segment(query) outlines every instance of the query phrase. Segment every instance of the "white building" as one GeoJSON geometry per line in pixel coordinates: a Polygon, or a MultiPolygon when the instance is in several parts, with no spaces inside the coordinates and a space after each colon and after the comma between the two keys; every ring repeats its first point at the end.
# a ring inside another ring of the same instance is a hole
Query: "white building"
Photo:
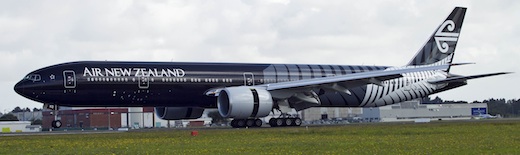
{"type": "Polygon", "coordinates": [[[381,107],[373,108],[363,108],[362,117],[365,122],[384,122],[405,121],[430,120],[449,120],[466,119],[470,119],[481,114],[487,114],[487,103],[478,103],[438,104],[422,104],[418,101],[407,101],[400,103],[381,107]]]}
{"type": "Polygon", "coordinates": [[[326,119],[346,118],[350,118],[360,116],[362,113],[362,108],[353,108],[349,107],[335,108],[312,107],[301,111],[301,118],[305,121],[325,120],[326,119]]]}
{"type": "Polygon", "coordinates": [[[2,133],[21,132],[40,132],[41,130],[41,126],[37,125],[31,125],[31,122],[29,121],[2,121],[0,124],[1,131],[2,133]]]}
{"type": "Polygon", "coordinates": [[[154,111],[145,110],[141,107],[128,107],[128,113],[121,113],[121,127],[127,127],[134,129],[141,128],[150,128],[154,127],[158,128],[177,127],[187,127],[191,122],[198,121],[203,121],[205,126],[211,124],[212,119],[207,116],[207,110],[203,113],[202,117],[197,119],[175,120],[170,120],[170,121],[162,119],[157,116],[154,111]]]}

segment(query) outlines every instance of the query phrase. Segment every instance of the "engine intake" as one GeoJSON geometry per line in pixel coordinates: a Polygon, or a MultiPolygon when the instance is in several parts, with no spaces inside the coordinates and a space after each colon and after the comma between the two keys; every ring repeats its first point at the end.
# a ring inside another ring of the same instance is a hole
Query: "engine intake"
{"type": "Polygon", "coordinates": [[[269,114],[273,107],[273,102],[271,94],[266,90],[259,87],[254,87],[240,86],[238,87],[232,87],[226,88],[220,91],[218,98],[218,109],[220,114],[224,117],[234,118],[241,119],[261,117],[265,117],[269,114]]]}

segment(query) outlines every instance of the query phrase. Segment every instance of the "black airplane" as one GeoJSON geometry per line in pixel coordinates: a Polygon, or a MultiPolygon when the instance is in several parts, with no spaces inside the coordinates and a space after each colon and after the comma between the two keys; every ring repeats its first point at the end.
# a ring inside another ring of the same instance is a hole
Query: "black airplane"
{"type": "MultiPolygon", "coordinates": [[[[293,109],[300,110],[312,107],[379,107],[422,97],[466,85],[467,80],[471,79],[504,74],[508,72],[466,76],[456,75],[449,72],[451,66],[462,64],[451,63],[465,14],[466,8],[456,7],[434,32],[426,43],[407,65],[399,67],[383,66],[319,65],[294,64],[212,63],[166,62],[134,62],[88,61],[74,62],[59,64],[39,69],[30,73],[13,87],[17,93],[29,99],[42,103],[56,111],[58,106],[83,107],[156,107],[156,114],[163,119],[171,120],[199,118],[205,108],[217,108],[223,117],[235,118],[230,124],[234,127],[260,127],[263,122],[257,118],[265,117],[276,110],[282,113],[280,117],[273,118],[268,122],[272,126],[301,126],[301,118],[286,114],[293,109]]],[[[57,128],[61,126],[61,122],[55,119],[52,126],[57,128]]]]}

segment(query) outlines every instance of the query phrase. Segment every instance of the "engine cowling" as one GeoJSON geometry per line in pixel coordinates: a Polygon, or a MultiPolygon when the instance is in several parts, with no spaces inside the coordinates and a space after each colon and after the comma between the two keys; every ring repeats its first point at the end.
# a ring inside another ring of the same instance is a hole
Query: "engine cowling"
{"type": "Polygon", "coordinates": [[[199,118],[203,115],[204,108],[189,107],[155,107],[156,115],[162,119],[169,120],[191,119],[194,119],[199,118]]]}
{"type": "Polygon", "coordinates": [[[250,118],[263,117],[267,116],[273,108],[273,100],[271,94],[266,90],[262,88],[258,87],[238,86],[240,87],[232,87],[226,88],[220,91],[218,98],[217,104],[219,112],[223,117],[242,119],[250,118]]]}

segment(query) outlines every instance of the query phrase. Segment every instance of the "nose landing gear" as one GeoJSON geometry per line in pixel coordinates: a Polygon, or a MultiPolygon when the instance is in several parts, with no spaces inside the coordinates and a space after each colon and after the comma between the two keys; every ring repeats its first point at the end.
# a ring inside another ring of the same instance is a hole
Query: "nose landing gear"
{"type": "Polygon", "coordinates": [[[62,122],[59,119],[58,114],[59,110],[59,106],[58,105],[50,104],[44,104],[44,108],[52,110],[54,110],[50,113],[53,115],[54,115],[54,119],[51,124],[52,127],[55,128],[60,128],[62,126],[62,122]]]}
{"type": "Polygon", "coordinates": [[[62,124],[60,120],[56,120],[52,121],[52,127],[55,128],[59,128],[63,125],[62,124]]]}

